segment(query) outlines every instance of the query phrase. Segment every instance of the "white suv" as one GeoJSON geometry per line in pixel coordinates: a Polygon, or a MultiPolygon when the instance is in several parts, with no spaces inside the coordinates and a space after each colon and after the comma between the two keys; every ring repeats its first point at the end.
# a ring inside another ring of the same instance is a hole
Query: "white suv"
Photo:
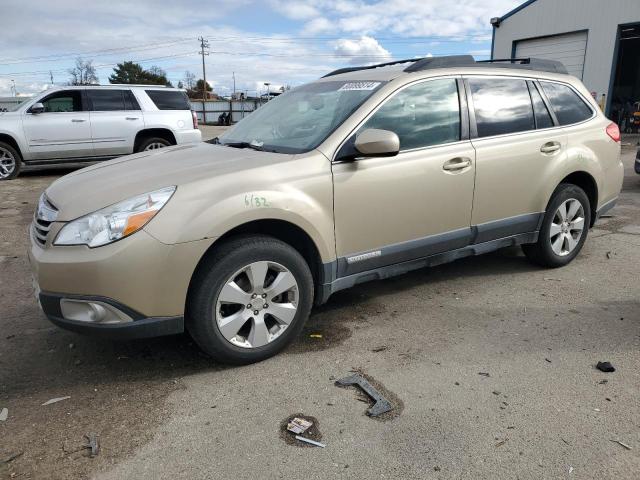
{"type": "Polygon", "coordinates": [[[201,142],[201,133],[197,127],[197,117],[191,109],[187,95],[183,90],[149,85],[110,85],[106,86],[72,86],[50,89],[19,105],[15,111],[0,113],[0,180],[15,178],[19,173],[21,165],[42,165],[51,163],[106,160],[117,156],[179,144],[201,142]]]}

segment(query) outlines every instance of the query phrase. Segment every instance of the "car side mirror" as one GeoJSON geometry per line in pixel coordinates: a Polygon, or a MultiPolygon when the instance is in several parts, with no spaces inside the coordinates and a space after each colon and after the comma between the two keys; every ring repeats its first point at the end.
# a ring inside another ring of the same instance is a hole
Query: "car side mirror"
{"type": "Polygon", "coordinates": [[[43,104],[39,102],[37,102],[33,104],[29,110],[30,113],[35,114],[39,114],[44,112],[45,110],[45,108],[43,104]]]}
{"type": "Polygon", "coordinates": [[[367,129],[356,135],[354,146],[357,151],[361,156],[368,157],[388,157],[397,155],[399,153],[400,143],[398,135],[391,131],[379,129],[367,129]]]}

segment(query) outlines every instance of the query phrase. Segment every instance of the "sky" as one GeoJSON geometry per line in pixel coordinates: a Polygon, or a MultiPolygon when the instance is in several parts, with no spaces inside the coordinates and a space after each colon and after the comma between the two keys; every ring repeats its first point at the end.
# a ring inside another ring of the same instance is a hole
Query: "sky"
{"type": "Polygon", "coordinates": [[[92,60],[101,83],[106,83],[116,64],[127,60],[136,61],[146,68],[155,65],[165,70],[175,86],[189,70],[202,79],[202,65],[198,37],[207,39],[209,47],[205,61],[208,81],[219,95],[228,95],[233,91],[234,77],[237,91],[245,91],[252,95],[266,91],[265,82],[273,89],[283,85],[296,86],[318,78],[336,68],[385,62],[399,59],[452,54],[472,54],[478,59],[489,59],[491,43],[490,18],[503,15],[520,4],[522,0],[324,0],[309,1],[263,0],[258,2],[249,0],[108,0],[58,0],[47,2],[32,0],[1,0],[2,34],[0,38],[0,96],[11,96],[13,84],[18,94],[27,95],[41,91],[51,84],[63,85],[69,81],[68,69],[73,67],[76,57],[92,60]]]}

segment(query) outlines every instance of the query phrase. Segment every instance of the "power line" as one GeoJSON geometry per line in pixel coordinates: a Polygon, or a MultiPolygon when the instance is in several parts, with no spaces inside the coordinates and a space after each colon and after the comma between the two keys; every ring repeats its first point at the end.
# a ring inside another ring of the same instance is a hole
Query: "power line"
{"type": "Polygon", "coordinates": [[[88,56],[99,56],[116,54],[121,53],[126,53],[130,51],[147,50],[151,50],[155,48],[163,48],[172,45],[192,41],[194,38],[182,38],[184,39],[170,41],[149,43],[136,46],[121,47],[89,51],[69,53],[57,53],[39,56],[23,57],[14,57],[0,58],[1,65],[6,65],[22,63],[34,63],[42,61],[54,61],[63,57],[88,56]]]}

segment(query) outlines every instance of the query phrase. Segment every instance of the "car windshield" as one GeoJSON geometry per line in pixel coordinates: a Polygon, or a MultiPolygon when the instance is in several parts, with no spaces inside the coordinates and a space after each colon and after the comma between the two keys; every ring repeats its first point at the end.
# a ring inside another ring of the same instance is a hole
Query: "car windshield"
{"type": "Polygon", "coordinates": [[[330,134],[357,108],[378,89],[382,86],[383,82],[377,81],[329,81],[308,84],[294,89],[279,96],[260,107],[219,138],[220,144],[241,148],[250,148],[281,153],[302,153],[314,149],[330,134]]]}

